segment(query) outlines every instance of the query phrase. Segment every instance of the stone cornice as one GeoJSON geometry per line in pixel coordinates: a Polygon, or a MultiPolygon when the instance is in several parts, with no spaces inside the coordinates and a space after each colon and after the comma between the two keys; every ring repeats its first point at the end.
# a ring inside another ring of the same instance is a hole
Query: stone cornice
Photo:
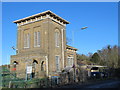
{"type": "Polygon", "coordinates": [[[48,18],[57,23],[61,25],[66,26],[66,24],[64,24],[64,23],[57,20],[49,16],[46,16],[46,17],[38,19],[37,17],[37,19],[28,21],[17,23],[17,26],[21,26],[25,25],[36,22],[43,20],[48,18]]]}
{"type": "Polygon", "coordinates": [[[47,11],[33,15],[25,18],[14,21],[13,22],[19,25],[19,24],[23,25],[22,24],[35,22],[36,21],[44,19],[47,17],[48,18],[49,17],[53,20],[57,21],[57,22],[65,24],[69,24],[70,23],[59,16],[49,10],[47,11]]]}

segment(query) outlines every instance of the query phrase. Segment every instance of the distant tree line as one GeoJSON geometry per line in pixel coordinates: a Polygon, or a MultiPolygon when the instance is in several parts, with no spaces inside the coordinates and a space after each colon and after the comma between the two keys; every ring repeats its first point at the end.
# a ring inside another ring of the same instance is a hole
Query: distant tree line
{"type": "Polygon", "coordinates": [[[101,49],[102,50],[97,50],[97,52],[96,52],[92,54],[93,53],[88,53],[88,55],[81,54],[77,54],[77,61],[78,65],[84,65],[82,64],[86,65],[84,64],[88,65],[92,65],[94,64],[98,65],[107,66],[108,70],[108,73],[109,71],[111,77],[116,77],[120,78],[120,47],[116,45],[112,46],[111,45],[107,45],[107,46],[101,49]]]}
{"type": "Polygon", "coordinates": [[[97,64],[107,66],[110,68],[120,68],[120,56],[119,58],[120,54],[120,47],[116,46],[118,45],[110,46],[112,45],[107,45],[107,46],[103,48],[100,50],[99,50],[93,54],[92,53],[88,53],[88,56],[83,54],[77,54],[77,58],[78,64],[82,61],[85,61],[90,62],[85,64],[97,64]]]}
{"type": "Polygon", "coordinates": [[[93,60],[95,59],[92,59],[96,53],[96,57],[97,55],[96,59],[97,58],[96,61],[97,64],[109,66],[107,67],[112,68],[119,68],[118,60],[119,62],[118,55],[118,46],[117,45],[111,46],[109,45],[107,46],[101,50],[99,50],[95,53],[94,53],[91,59],[91,60],[95,61],[93,60]]]}

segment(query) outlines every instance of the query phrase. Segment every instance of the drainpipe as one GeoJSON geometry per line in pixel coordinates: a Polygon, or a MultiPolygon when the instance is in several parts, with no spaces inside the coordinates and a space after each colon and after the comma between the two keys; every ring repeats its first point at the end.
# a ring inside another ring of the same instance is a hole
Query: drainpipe
{"type": "Polygon", "coordinates": [[[46,74],[48,77],[48,58],[49,57],[45,56],[46,60],[46,74]]]}
{"type": "Polygon", "coordinates": [[[63,42],[64,42],[63,38],[64,39],[63,35],[64,33],[63,34],[64,29],[60,30],[62,31],[62,54],[63,64],[63,70],[64,68],[64,43],[63,42]]]}

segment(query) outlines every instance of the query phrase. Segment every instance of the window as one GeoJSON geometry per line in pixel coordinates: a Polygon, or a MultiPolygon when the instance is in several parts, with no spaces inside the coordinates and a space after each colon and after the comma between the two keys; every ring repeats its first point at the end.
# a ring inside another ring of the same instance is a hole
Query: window
{"type": "Polygon", "coordinates": [[[56,71],[59,71],[60,70],[60,66],[59,63],[60,65],[59,58],[60,60],[59,56],[55,56],[56,64],[56,71]]]}
{"type": "Polygon", "coordinates": [[[41,66],[41,71],[44,71],[45,69],[44,65],[44,61],[42,61],[41,66]]]}
{"type": "Polygon", "coordinates": [[[37,46],[37,32],[34,32],[34,46],[37,46]]]}
{"type": "Polygon", "coordinates": [[[34,47],[40,47],[40,32],[38,31],[39,32],[34,32],[34,47]]]}
{"type": "Polygon", "coordinates": [[[37,70],[37,64],[38,64],[37,60],[33,60],[32,67],[32,73],[31,74],[32,78],[35,78],[36,68],[37,70]]]}
{"type": "Polygon", "coordinates": [[[38,63],[35,59],[33,62],[33,68],[36,68],[36,66],[38,63]]]}
{"type": "Polygon", "coordinates": [[[13,71],[16,71],[16,67],[17,69],[18,62],[14,61],[13,64],[13,71]]]}
{"type": "Polygon", "coordinates": [[[59,32],[55,32],[55,46],[58,47],[59,47],[60,37],[59,32]]]}
{"type": "Polygon", "coordinates": [[[37,45],[40,46],[40,32],[37,32],[37,45]]]}
{"type": "Polygon", "coordinates": [[[68,57],[68,66],[73,66],[73,57],[68,57]]]}
{"type": "Polygon", "coordinates": [[[29,33],[25,34],[24,35],[24,48],[29,48],[30,46],[30,37],[29,33]]]}

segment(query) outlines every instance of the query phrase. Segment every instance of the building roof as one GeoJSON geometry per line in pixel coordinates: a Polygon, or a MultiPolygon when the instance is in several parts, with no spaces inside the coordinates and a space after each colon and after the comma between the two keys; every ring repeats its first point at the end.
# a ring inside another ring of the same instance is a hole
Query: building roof
{"type": "Polygon", "coordinates": [[[15,23],[19,23],[26,20],[32,19],[36,17],[47,15],[49,15],[57,19],[66,24],[69,24],[69,22],[59,16],[52,12],[52,11],[49,10],[41,13],[40,13],[30,16],[17,20],[13,21],[15,23]]]}
{"type": "Polygon", "coordinates": [[[69,49],[77,51],[77,49],[71,46],[67,45],[66,44],[66,49],[69,49]]]}

